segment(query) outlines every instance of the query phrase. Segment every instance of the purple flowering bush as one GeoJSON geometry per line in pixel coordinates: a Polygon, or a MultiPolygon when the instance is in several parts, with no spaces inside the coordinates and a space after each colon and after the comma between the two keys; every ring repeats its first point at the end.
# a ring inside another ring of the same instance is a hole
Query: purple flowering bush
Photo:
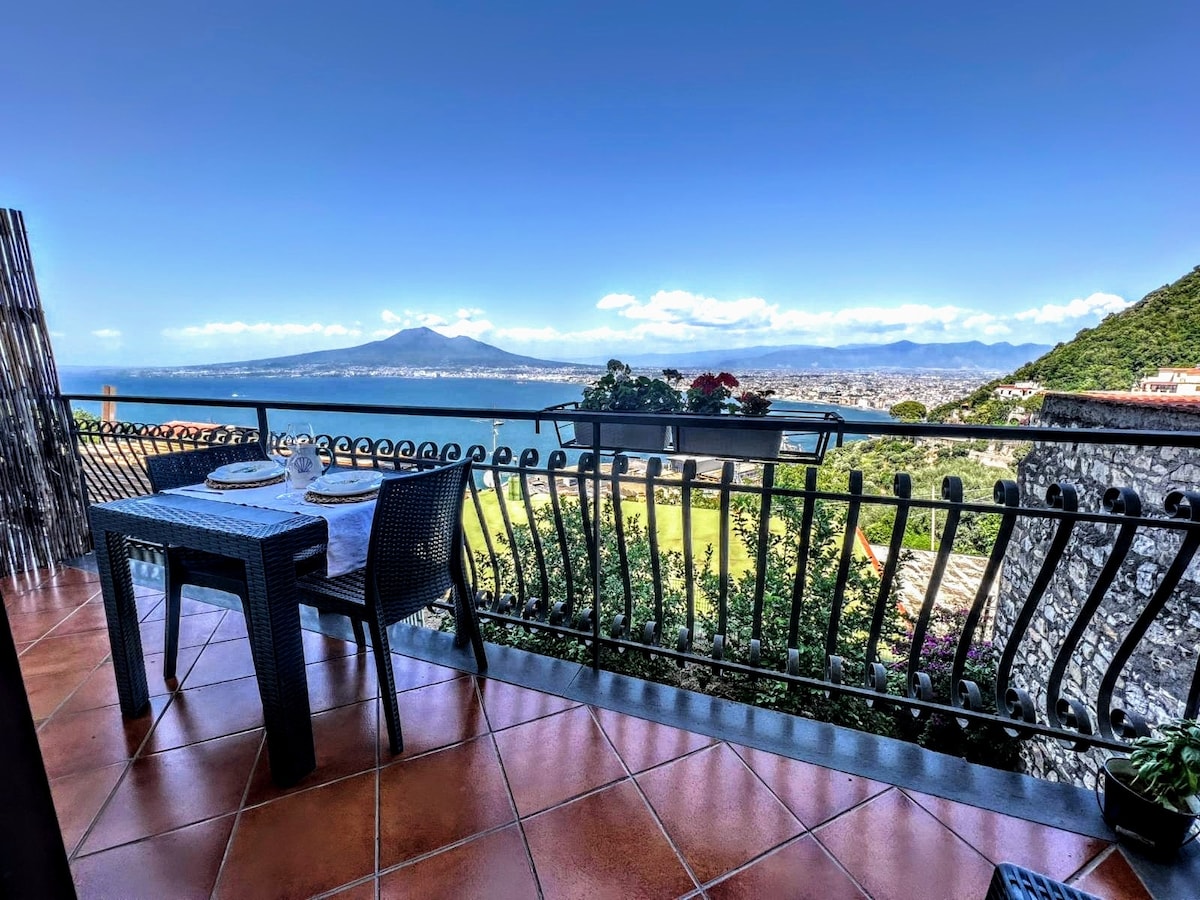
{"type": "MultiPolygon", "coordinates": [[[[1018,742],[1007,735],[1002,728],[994,725],[973,725],[967,729],[960,728],[953,716],[937,713],[918,720],[906,711],[897,711],[896,720],[901,736],[928,748],[964,757],[970,761],[1004,769],[1017,769],[1019,761],[1018,742]]],[[[951,682],[954,661],[967,614],[965,610],[948,611],[935,608],[919,654],[919,669],[931,678],[935,699],[945,703],[951,698],[954,687],[951,682]]],[[[995,712],[995,685],[999,652],[992,642],[975,639],[969,647],[963,677],[976,683],[982,695],[986,710],[995,712]]],[[[891,648],[896,660],[890,665],[893,692],[903,693],[908,659],[913,633],[910,628],[905,639],[895,642],[891,648]]]]}

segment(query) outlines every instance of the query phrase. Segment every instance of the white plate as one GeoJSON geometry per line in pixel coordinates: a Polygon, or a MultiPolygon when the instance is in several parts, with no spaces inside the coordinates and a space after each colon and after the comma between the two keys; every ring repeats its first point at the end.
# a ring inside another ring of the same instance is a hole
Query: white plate
{"type": "Polygon", "coordinates": [[[318,478],[309,487],[310,492],[325,496],[352,496],[377,490],[383,479],[382,473],[375,471],[331,472],[318,478]]]}
{"type": "Polygon", "coordinates": [[[284,468],[272,460],[261,460],[229,464],[218,468],[209,474],[209,478],[215,481],[233,484],[259,481],[276,477],[284,473],[284,468]]]}

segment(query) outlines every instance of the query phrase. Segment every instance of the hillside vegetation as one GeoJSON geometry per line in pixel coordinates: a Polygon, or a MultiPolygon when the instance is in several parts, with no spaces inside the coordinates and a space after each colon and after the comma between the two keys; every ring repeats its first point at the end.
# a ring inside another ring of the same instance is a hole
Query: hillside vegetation
{"type": "Polygon", "coordinates": [[[1108,316],[1096,327],[1082,330],[1071,340],[1060,344],[1041,357],[1022,366],[1008,376],[986,384],[964,399],[931,410],[930,420],[943,421],[966,404],[972,410],[963,415],[964,421],[1004,422],[1009,404],[991,398],[996,385],[1018,381],[1037,381],[1051,391],[1128,390],[1143,376],[1155,373],[1159,367],[1190,367],[1200,364],[1200,265],[1189,274],[1151,293],[1125,311],[1108,316]]]}

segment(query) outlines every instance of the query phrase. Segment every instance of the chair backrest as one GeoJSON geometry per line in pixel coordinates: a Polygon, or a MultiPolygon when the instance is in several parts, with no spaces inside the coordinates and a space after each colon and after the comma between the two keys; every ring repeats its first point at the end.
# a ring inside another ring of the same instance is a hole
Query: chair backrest
{"type": "Polygon", "coordinates": [[[463,504],[471,466],[470,459],[383,481],[373,520],[366,567],[367,603],[379,603],[386,624],[402,620],[431,603],[440,600],[458,577],[463,585],[463,504]]]}
{"type": "Polygon", "coordinates": [[[252,441],[244,443],[224,444],[193,450],[146,456],[145,463],[152,490],[156,492],[202,482],[209,473],[221,466],[239,462],[264,460],[268,457],[260,443],[252,441]]]}

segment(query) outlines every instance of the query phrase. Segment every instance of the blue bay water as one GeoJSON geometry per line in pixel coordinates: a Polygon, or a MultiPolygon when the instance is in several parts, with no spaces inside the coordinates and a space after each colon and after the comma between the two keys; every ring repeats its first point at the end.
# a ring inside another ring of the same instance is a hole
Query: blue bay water
{"type": "MultiPolygon", "coordinates": [[[[152,375],[134,372],[63,367],[59,374],[64,393],[99,393],[104,384],[117,389],[117,419],[124,422],[157,423],[174,420],[255,427],[258,422],[253,408],[123,403],[120,396],[141,396],[222,399],[238,402],[282,401],[527,410],[538,410],[579,399],[583,387],[576,383],[471,377],[330,376],[152,375]]],[[[423,441],[492,447],[494,417],[471,419],[340,413],[300,413],[284,410],[268,410],[270,429],[281,432],[293,421],[309,422],[316,433],[359,438],[423,441]]],[[[510,420],[497,427],[497,444],[519,450],[528,446],[537,449],[543,458],[559,444],[553,425],[545,421],[537,434],[533,422],[510,420]]],[[[822,404],[779,401],[774,409],[832,411],[849,419],[890,420],[885,412],[822,404]]],[[[78,407],[99,415],[99,403],[78,403],[78,407]]]]}

